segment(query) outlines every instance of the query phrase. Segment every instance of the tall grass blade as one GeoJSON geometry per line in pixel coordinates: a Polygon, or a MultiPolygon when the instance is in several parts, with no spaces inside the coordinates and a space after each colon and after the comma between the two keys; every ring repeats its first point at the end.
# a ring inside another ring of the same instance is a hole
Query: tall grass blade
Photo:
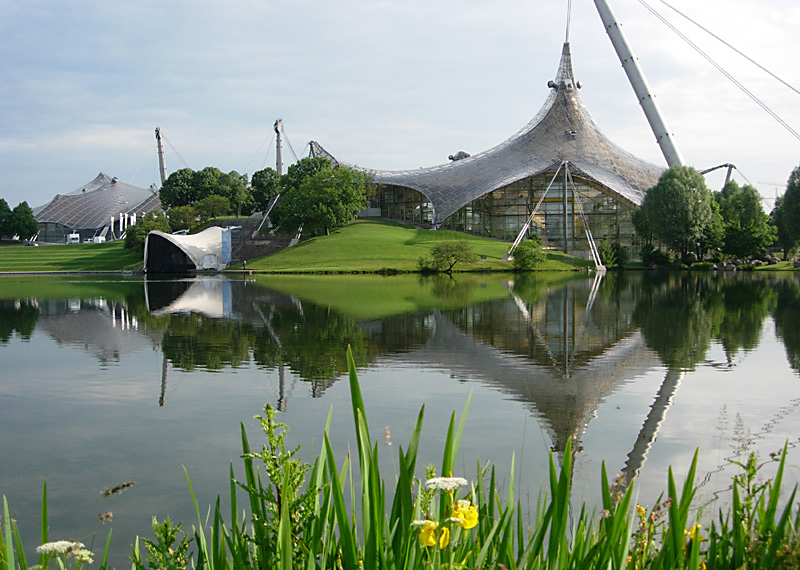
{"type": "Polygon", "coordinates": [[[12,527],[6,496],[4,494],[3,499],[3,532],[1,537],[4,549],[3,552],[3,570],[15,570],[15,562],[13,542],[12,527]]]}
{"type": "MultiPolygon", "coordinates": [[[[358,558],[358,551],[355,537],[351,528],[347,511],[344,500],[344,495],[339,475],[335,466],[335,462],[331,460],[328,463],[331,492],[333,497],[335,518],[339,533],[341,553],[344,568],[348,569],[352,568],[355,569],[359,567],[358,558]]],[[[327,434],[324,434],[324,444],[328,455],[332,458],[333,454],[332,448],[327,434]]]]}

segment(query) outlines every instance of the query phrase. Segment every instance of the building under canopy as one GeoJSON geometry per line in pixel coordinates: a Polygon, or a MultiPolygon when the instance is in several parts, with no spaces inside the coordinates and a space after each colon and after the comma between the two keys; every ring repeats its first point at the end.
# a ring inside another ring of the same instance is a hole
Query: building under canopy
{"type": "MultiPolygon", "coordinates": [[[[576,254],[590,250],[585,230],[587,223],[596,241],[607,237],[629,247],[633,245],[634,235],[630,214],[642,201],[646,191],[656,183],[664,168],[643,161],[611,142],[592,119],[579,96],[580,83],[574,80],[569,42],[565,43],[555,80],[548,82],[551,92],[538,114],[520,131],[498,146],[470,156],[462,152],[450,157],[452,162],[438,166],[400,171],[370,171],[379,187],[369,206],[380,209],[381,217],[403,220],[430,227],[452,229],[508,240],[516,238],[534,211],[528,234],[538,234],[543,245],[576,254]]],[[[312,141],[312,154],[334,158],[316,143],[312,141]]]]}
{"type": "Polygon", "coordinates": [[[109,241],[121,237],[128,225],[135,222],[135,218],[153,210],[162,210],[156,186],[141,188],[124,183],[101,172],[97,177],[68,194],[55,196],[52,201],[33,212],[40,229],[38,240],[44,242],[65,243],[69,234],[78,234],[81,242],[96,237],[102,237],[109,241]]]}
{"type": "Polygon", "coordinates": [[[222,270],[230,263],[232,247],[231,242],[231,228],[223,228],[216,226],[212,226],[198,233],[190,235],[178,235],[155,231],[149,232],[145,240],[144,269],[146,273],[188,273],[196,271],[222,270]]]}

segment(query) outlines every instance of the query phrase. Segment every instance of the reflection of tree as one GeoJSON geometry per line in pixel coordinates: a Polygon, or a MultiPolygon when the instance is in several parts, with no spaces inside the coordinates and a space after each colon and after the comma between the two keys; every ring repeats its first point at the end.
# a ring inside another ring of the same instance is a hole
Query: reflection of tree
{"type": "Polygon", "coordinates": [[[723,346],[729,361],[734,357],[740,348],[748,351],[757,347],[760,339],[760,333],[765,319],[769,314],[770,309],[775,303],[776,294],[774,289],[766,282],[762,280],[748,280],[737,279],[730,281],[723,281],[721,286],[722,302],[719,313],[721,317],[716,336],[723,346]]]}
{"type": "Polygon", "coordinates": [[[29,340],[34,329],[40,313],[38,307],[29,301],[25,300],[0,300],[0,341],[4,344],[8,342],[15,331],[25,340],[29,340]]]}
{"type": "Polygon", "coordinates": [[[663,365],[671,369],[693,369],[696,364],[704,359],[709,346],[714,328],[711,315],[708,309],[708,280],[690,273],[680,275],[669,275],[645,276],[642,281],[643,297],[636,306],[633,314],[634,320],[641,328],[648,346],[660,355],[663,365]]]}
{"type": "Polygon", "coordinates": [[[757,346],[764,320],[774,304],[775,296],[773,287],[765,279],[725,278],[711,278],[694,274],[648,276],[642,279],[643,298],[636,307],[634,318],[641,327],[649,346],[659,354],[665,366],[677,369],[690,369],[703,360],[713,338],[722,344],[729,362],[740,349],[751,350],[757,346]]]}
{"type": "Polygon", "coordinates": [[[777,288],[777,301],[774,316],[777,336],[783,340],[786,350],[788,361],[793,370],[800,373],[800,328],[797,321],[800,314],[800,284],[793,280],[782,280],[777,288]]]}
{"type": "Polygon", "coordinates": [[[431,290],[432,295],[441,301],[462,303],[467,304],[470,300],[471,293],[477,284],[473,279],[457,279],[450,275],[442,275],[438,274],[436,275],[421,277],[421,281],[432,283],[431,290]]]}
{"type": "Polygon", "coordinates": [[[237,321],[212,319],[199,315],[171,315],[169,327],[165,333],[162,342],[162,349],[166,357],[178,368],[191,371],[199,366],[210,370],[220,370],[225,366],[237,367],[249,361],[249,352],[253,335],[251,325],[237,321]]]}

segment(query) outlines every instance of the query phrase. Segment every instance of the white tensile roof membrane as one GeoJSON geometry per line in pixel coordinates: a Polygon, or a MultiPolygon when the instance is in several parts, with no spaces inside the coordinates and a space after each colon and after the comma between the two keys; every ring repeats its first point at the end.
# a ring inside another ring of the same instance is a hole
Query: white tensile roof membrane
{"type": "MultiPolygon", "coordinates": [[[[555,172],[563,162],[568,162],[573,175],[588,181],[615,198],[633,205],[640,205],[647,190],[656,184],[664,168],[641,160],[610,141],[602,132],[591,117],[581,101],[573,74],[569,42],[565,42],[556,78],[550,85],[552,90],[539,113],[520,131],[498,146],[477,154],[434,167],[397,171],[367,170],[378,184],[406,187],[419,191],[431,201],[434,213],[433,226],[441,224],[451,215],[472,201],[493,191],[528,177],[555,172]]],[[[317,143],[313,141],[315,155],[335,159],[317,143]]]]}

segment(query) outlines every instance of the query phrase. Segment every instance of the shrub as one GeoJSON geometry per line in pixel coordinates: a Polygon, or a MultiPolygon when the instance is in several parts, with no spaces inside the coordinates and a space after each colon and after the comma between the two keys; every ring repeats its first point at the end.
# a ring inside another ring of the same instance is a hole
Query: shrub
{"type": "Polygon", "coordinates": [[[643,264],[649,266],[655,265],[659,267],[667,267],[670,263],[670,259],[668,254],[654,248],[653,244],[646,244],[641,248],[640,253],[641,259],[643,264]]]}
{"type": "Polygon", "coordinates": [[[170,223],[166,216],[162,213],[154,210],[146,214],[133,226],[128,229],[125,236],[124,245],[126,249],[137,249],[143,251],[146,238],[150,231],[160,231],[169,233],[171,230],[170,223]]]}
{"type": "Polygon", "coordinates": [[[524,271],[531,270],[543,264],[547,258],[538,239],[527,239],[520,243],[514,250],[512,263],[515,271],[524,271]]]}
{"type": "Polygon", "coordinates": [[[476,260],[476,256],[468,242],[464,240],[454,240],[452,241],[443,241],[439,242],[431,248],[429,259],[425,261],[425,265],[436,271],[443,271],[450,273],[455,265],[459,263],[472,263],[476,260]]]}

